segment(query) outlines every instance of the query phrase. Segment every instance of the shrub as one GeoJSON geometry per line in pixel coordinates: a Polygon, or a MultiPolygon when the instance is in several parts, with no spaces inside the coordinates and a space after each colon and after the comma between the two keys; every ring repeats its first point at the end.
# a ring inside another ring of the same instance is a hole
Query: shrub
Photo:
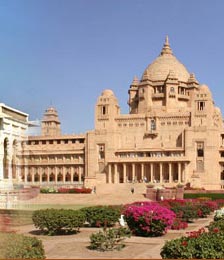
{"type": "Polygon", "coordinates": [[[218,258],[216,259],[224,258],[224,232],[207,232],[203,229],[200,230],[195,232],[191,232],[187,237],[185,236],[177,239],[171,240],[166,242],[162,249],[160,254],[162,258],[177,259],[193,259],[191,258],[198,259],[209,259],[218,258]]]}
{"type": "Polygon", "coordinates": [[[183,221],[179,218],[175,218],[173,223],[171,227],[172,230],[177,230],[184,229],[188,227],[188,223],[183,221]]]}
{"type": "Polygon", "coordinates": [[[80,211],[84,213],[87,221],[91,227],[103,227],[101,226],[111,227],[117,222],[119,217],[120,217],[120,209],[115,207],[105,206],[95,206],[91,207],[86,207],[81,209],[80,211]]]}
{"type": "Polygon", "coordinates": [[[19,234],[9,233],[0,233],[0,258],[3,259],[20,259],[24,258],[33,259],[31,258],[40,259],[44,259],[45,255],[43,247],[42,242],[36,238],[32,237],[27,237],[23,235],[19,234]]]}
{"type": "Polygon", "coordinates": [[[183,222],[192,222],[194,219],[207,217],[207,215],[211,213],[213,211],[218,208],[218,205],[216,201],[196,199],[191,199],[193,200],[167,200],[159,202],[160,204],[161,205],[166,207],[172,210],[176,213],[177,217],[182,219],[183,222]]]}
{"type": "Polygon", "coordinates": [[[45,188],[41,188],[40,191],[42,193],[48,194],[49,193],[75,193],[88,194],[92,192],[92,189],[88,188],[64,188],[62,187],[57,189],[53,187],[43,187],[45,188]]]}
{"type": "Polygon", "coordinates": [[[51,193],[57,193],[57,189],[56,189],[53,187],[45,187],[40,189],[40,193],[46,193],[44,194],[51,193]]]}
{"type": "Polygon", "coordinates": [[[209,224],[208,229],[210,232],[215,232],[217,231],[224,232],[224,219],[219,219],[219,220],[212,222],[209,224]]]}
{"type": "Polygon", "coordinates": [[[77,232],[81,226],[83,226],[85,220],[85,216],[82,212],[77,210],[63,209],[57,210],[59,209],[47,209],[43,210],[40,210],[34,211],[32,218],[34,223],[35,227],[39,228],[42,232],[46,233],[49,235],[53,235],[63,233],[77,232]]]}
{"type": "Polygon", "coordinates": [[[127,223],[132,233],[138,236],[160,236],[166,233],[167,229],[171,227],[176,216],[172,211],[166,208],[161,206],[157,203],[151,202],[144,202],[140,203],[128,204],[123,213],[125,217],[127,223]]]}
{"type": "Polygon", "coordinates": [[[224,193],[202,193],[198,192],[200,193],[185,193],[184,195],[184,199],[194,199],[202,197],[206,195],[206,197],[208,197],[212,199],[213,200],[220,199],[224,199],[224,193]]]}
{"type": "Polygon", "coordinates": [[[129,229],[121,227],[122,228],[111,228],[109,229],[105,228],[104,230],[94,234],[95,233],[91,234],[90,239],[91,242],[90,249],[102,251],[117,250],[118,250],[122,249],[125,245],[122,243],[121,243],[126,237],[130,237],[131,235],[131,233],[129,229]]]}
{"type": "Polygon", "coordinates": [[[215,212],[214,219],[215,221],[223,219],[221,220],[224,220],[224,208],[222,208],[220,209],[215,211],[214,214],[215,212]]]}

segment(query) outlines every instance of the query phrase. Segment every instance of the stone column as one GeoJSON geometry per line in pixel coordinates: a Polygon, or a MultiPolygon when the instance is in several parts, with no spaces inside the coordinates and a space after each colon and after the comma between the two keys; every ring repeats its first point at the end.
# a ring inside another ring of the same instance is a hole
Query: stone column
{"type": "Polygon", "coordinates": [[[4,154],[0,154],[0,180],[3,180],[4,178],[4,164],[3,160],[4,158],[4,154]]]}
{"type": "Polygon", "coordinates": [[[42,182],[42,167],[38,167],[39,181],[41,185],[42,182]]]}
{"type": "Polygon", "coordinates": [[[111,183],[111,164],[108,164],[108,183],[111,183]]]}
{"type": "Polygon", "coordinates": [[[73,183],[74,173],[74,167],[71,166],[71,183],[73,183]]]}
{"type": "Polygon", "coordinates": [[[80,165],[78,168],[78,180],[80,184],[81,182],[82,169],[80,165]]]}
{"type": "Polygon", "coordinates": [[[127,181],[127,172],[126,174],[127,170],[125,162],[123,165],[123,179],[125,184],[127,181]]]}
{"type": "Polygon", "coordinates": [[[169,183],[172,183],[173,182],[172,177],[172,165],[173,164],[169,163],[169,183]]]}
{"type": "Polygon", "coordinates": [[[164,182],[163,181],[163,167],[162,163],[159,163],[160,175],[160,183],[164,182]]]}
{"type": "Polygon", "coordinates": [[[119,183],[118,178],[117,164],[115,162],[114,167],[114,183],[119,183]]]}
{"type": "Polygon", "coordinates": [[[10,154],[8,157],[8,179],[11,184],[12,182],[12,157],[10,154]]]}
{"type": "Polygon", "coordinates": [[[57,166],[55,166],[55,173],[54,171],[55,179],[55,184],[57,184],[58,170],[57,166]]]}
{"type": "Polygon", "coordinates": [[[34,177],[34,173],[35,175],[34,170],[36,168],[32,167],[31,174],[31,179],[33,184],[35,182],[34,177]]]}
{"type": "Polygon", "coordinates": [[[22,181],[21,170],[21,166],[18,162],[16,165],[16,178],[20,183],[22,181]]]}
{"type": "Polygon", "coordinates": [[[63,179],[62,180],[64,185],[65,181],[66,170],[67,168],[66,167],[62,167],[62,173],[63,179]]]}
{"type": "Polygon", "coordinates": [[[187,174],[187,169],[188,171],[187,167],[187,163],[185,161],[184,166],[184,167],[182,175],[182,181],[185,182],[187,174]]]}
{"type": "Polygon", "coordinates": [[[144,164],[142,162],[141,167],[141,179],[143,182],[144,176],[144,164]]]}
{"type": "Polygon", "coordinates": [[[150,170],[151,182],[155,181],[154,180],[154,174],[153,163],[150,163],[150,170]]]}
{"type": "Polygon", "coordinates": [[[48,166],[46,167],[47,171],[46,169],[47,174],[46,172],[47,176],[47,182],[49,185],[50,179],[50,167],[48,166]]]}
{"type": "Polygon", "coordinates": [[[135,165],[136,164],[132,163],[132,181],[134,181],[136,177],[135,174],[135,165]]]}
{"type": "Polygon", "coordinates": [[[178,163],[178,182],[181,182],[181,163],[178,163]]]}
{"type": "Polygon", "coordinates": [[[24,169],[24,183],[27,183],[28,169],[28,168],[25,164],[24,169]]]}

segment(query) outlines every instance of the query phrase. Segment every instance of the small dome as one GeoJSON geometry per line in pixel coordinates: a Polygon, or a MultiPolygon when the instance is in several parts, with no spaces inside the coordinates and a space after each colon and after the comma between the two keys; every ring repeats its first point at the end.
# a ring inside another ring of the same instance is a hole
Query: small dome
{"type": "Polygon", "coordinates": [[[199,90],[210,94],[210,90],[209,90],[208,86],[203,84],[203,85],[200,86],[199,90]]]}
{"type": "Polygon", "coordinates": [[[108,89],[107,89],[103,91],[101,95],[104,96],[114,96],[114,94],[112,90],[108,89]]]}
{"type": "Polygon", "coordinates": [[[210,92],[209,88],[208,87],[208,86],[203,84],[203,85],[200,86],[199,90],[202,91],[206,92],[210,92]]]}
{"type": "Polygon", "coordinates": [[[216,107],[215,106],[215,111],[217,114],[221,114],[221,112],[220,108],[216,107]]]}
{"type": "Polygon", "coordinates": [[[57,113],[57,111],[54,107],[49,107],[46,111],[46,112],[50,112],[53,113],[51,112],[57,113]]]}
{"type": "Polygon", "coordinates": [[[165,81],[171,70],[172,71],[173,71],[177,77],[179,81],[187,82],[190,76],[190,75],[186,68],[173,54],[169,44],[168,37],[166,37],[166,40],[160,55],[147,67],[143,74],[142,79],[143,80],[145,76],[145,75],[149,75],[150,79],[153,81],[165,81]]]}

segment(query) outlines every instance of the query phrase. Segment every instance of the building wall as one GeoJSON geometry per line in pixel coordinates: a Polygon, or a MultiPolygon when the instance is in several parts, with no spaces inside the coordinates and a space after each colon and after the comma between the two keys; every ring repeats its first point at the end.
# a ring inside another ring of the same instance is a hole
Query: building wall
{"type": "Polygon", "coordinates": [[[54,107],[46,110],[41,124],[42,132],[41,136],[30,137],[23,145],[23,153],[21,159],[21,174],[23,182],[27,184],[50,185],[83,185],[91,187],[101,183],[106,183],[110,184],[132,182],[155,182],[168,186],[190,183],[192,187],[203,187],[209,189],[219,189],[224,187],[224,132],[222,115],[220,109],[215,106],[212,96],[208,86],[200,84],[193,73],[189,73],[186,67],[174,56],[169,44],[167,37],[160,54],[145,70],[140,80],[135,77],[128,91],[129,114],[121,114],[118,101],[112,90],[107,89],[98,97],[95,108],[95,125],[93,130],[89,131],[84,135],[62,135],[60,131],[60,121],[54,107]]]}

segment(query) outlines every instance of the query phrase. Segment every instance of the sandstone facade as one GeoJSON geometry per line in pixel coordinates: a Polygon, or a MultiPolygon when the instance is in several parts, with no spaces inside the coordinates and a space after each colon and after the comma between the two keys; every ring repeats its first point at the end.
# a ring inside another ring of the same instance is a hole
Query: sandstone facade
{"type": "Polygon", "coordinates": [[[199,83],[193,73],[189,73],[186,67],[174,56],[167,37],[164,45],[160,54],[145,70],[140,80],[135,77],[128,91],[130,114],[121,114],[118,101],[112,90],[107,89],[102,92],[97,101],[95,108],[95,128],[83,135],[62,135],[60,131],[60,123],[55,108],[50,108],[46,111],[42,124],[42,135],[29,137],[28,141],[24,143],[23,162],[21,169],[23,182],[27,184],[49,185],[84,184],[89,187],[95,186],[99,183],[106,183],[149,182],[159,183],[168,186],[190,183],[194,187],[203,187],[207,189],[221,189],[224,184],[224,134],[223,121],[220,109],[215,106],[209,87],[199,83]]]}

